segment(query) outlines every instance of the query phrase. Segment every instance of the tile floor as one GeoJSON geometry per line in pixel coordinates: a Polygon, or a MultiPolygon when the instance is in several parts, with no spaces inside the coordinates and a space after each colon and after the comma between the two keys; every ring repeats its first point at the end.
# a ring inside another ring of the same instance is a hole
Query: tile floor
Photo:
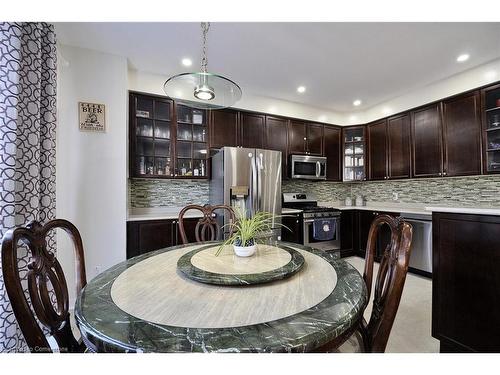
{"type": "MultiPolygon", "coordinates": [[[[399,353],[404,352],[416,352],[435,353],[439,352],[439,341],[435,339],[431,336],[431,322],[432,284],[431,279],[408,273],[399,307],[387,346],[386,352],[395,352],[399,353]]],[[[364,267],[364,259],[359,257],[349,257],[344,259],[350,262],[362,275],[364,267]]],[[[365,319],[368,320],[371,312],[371,300],[365,312],[365,319]]],[[[378,263],[375,264],[374,274],[378,273],[378,263]]]]}

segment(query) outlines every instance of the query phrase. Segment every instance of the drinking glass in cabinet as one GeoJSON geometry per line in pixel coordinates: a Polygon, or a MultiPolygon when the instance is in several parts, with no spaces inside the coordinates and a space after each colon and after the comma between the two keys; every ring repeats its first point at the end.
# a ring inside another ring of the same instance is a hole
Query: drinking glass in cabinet
{"type": "Polygon", "coordinates": [[[180,106],[177,106],[177,121],[180,122],[191,123],[192,121],[192,116],[191,109],[187,107],[182,106],[178,105],[180,106]]]}
{"type": "Polygon", "coordinates": [[[192,168],[192,163],[191,159],[177,159],[177,174],[180,176],[191,176],[193,175],[192,168]]]}
{"type": "Polygon", "coordinates": [[[364,175],[363,171],[355,171],[355,180],[362,180],[364,176],[364,175]]]}
{"type": "Polygon", "coordinates": [[[170,124],[169,122],[161,121],[156,121],[155,124],[155,138],[160,138],[169,139],[170,137],[170,124]]]}
{"type": "Polygon", "coordinates": [[[206,130],[204,127],[198,126],[194,126],[193,129],[193,141],[204,142],[206,141],[206,130]]]}
{"type": "Polygon", "coordinates": [[[499,109],[499,113],[490,113],[488,117],[488,128],[495,128],[500,126],[500,111],[499,109]]]}
{"type": "Polygon", "coordinates": [[[170,103],[169,103],[157,101],[155,103],[155,118],[157,119],[166,120],[170,120],[170,103]]]}
{"type": "Polygon", "coordinates": [[[182,140],[192,140],[192,126],[189,124],[179,124],[178,126],[177,135],[177,139],[182,140]]]}
{"type": "Polygon", "coordinates": [[[354,158],[352,157],[346,156],[345,159],[344,163],[346,167],[350,167],[354,165],[354,158]]]}
{"type": "Polygon", "coordinates": [[[205,166],[206,161],[204,160],[194,160],[193,163],[193,176],[196,177],[200,176],[205,176],[206,174],[206,164],[205,166]]]}
{"type": "Polygon", "coordinates": [[[137,158],[137,170],[140,175],[153,174],[153,165],[154,165],[153,161],[153,157],[148,157],[142,156],[137,158]]]}
{"type": "Polygon", "coordinates": [[[356,145],[354,149],[354,153],[357,154],[363,154],[363,146],[361,145],[356,145]]]}
{"type": "Polygon", "coordinates": [[[170,159],[168,158],[155,158],[155,173],[158,175],[164,175],[169,176],[171,175],[170,166],[170,159]]]}
{"type": "Polygon", "coordinates": [[[137,121],[136,134],[137,136],[152,137],[153,135],[153,121],[148,119],[139,118],[137,121]]]}
{"type": "Polygon", "coordinates": [[[192,156],[192,143],[179,141],[178,143],[177,141],[177,156],[181,158],[191,158],[192,156]]]}
{"type": "Polygon", "coordinates": [[[345,150],[345,154],[348,155],[352,155],[354,153],[354,149],[352,145],[348,145],[350,146],[346,146],[345,150]]]}

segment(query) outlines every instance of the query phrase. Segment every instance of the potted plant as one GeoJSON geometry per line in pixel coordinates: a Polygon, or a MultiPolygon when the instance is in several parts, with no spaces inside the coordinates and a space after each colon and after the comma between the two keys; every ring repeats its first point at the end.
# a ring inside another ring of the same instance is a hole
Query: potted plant
{"type": "MultiPolygon", "coordinates": [[[[265,242],[269,234],[272,230],[274,218],[280,217],[267,212],[256,212],[253,217],[247,218],[245,214],[238,211],[237,214],[238,219],[234,222],[224,226],[232,229],[232,235],[225,240],[218,249],[215,255],[218,256],[224,247],[228,245],[232,245],[235,253],[237,256],[246,257],[252,256],[256,251],[256,246],[258,242],[265,242]]],[[[276,225],[288,228],[282,224],[274,223],[276,225]]]]}

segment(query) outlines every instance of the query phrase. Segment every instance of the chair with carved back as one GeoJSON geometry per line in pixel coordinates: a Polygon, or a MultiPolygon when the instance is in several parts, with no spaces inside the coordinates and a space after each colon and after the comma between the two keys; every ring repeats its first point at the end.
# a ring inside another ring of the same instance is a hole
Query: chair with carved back
{"type": "Polygon", "coordinates": [[[2,268],[5,287],[16,319],[31,352],[82,352],[86,349],[85,345],[77,340],[72,333],[70,321],[68,288],[62,268],[55,256],[47,247],[47,237],[50,232],[59,228],[65,231],[72,240],[75,248],[76,270],[76,284],[77,294],[86,284],[86,278],[83,246],[81,237],[76,227],[67,220],[55,219],[43,225],[36,221],[31,221],[27,225],[14,228],[7,231],[3,237],[1,246],[2,268]],[[26,277],[28,300],[21,278],[19,267],[19,250],[25,251],[27,247],[31,259],[26,277]]]}
{"type": "MultiPolygon", "coordinates": [[[[200,211],[203,215],[196,224],[194,231],[195,242],[213,241],[217,239],[221,229],[221,227],[216,219],[215,211],[218,210],[227,213],[230,221],[234,223],[236,220],[236,216],[232,208],[226,205],[206,205],[202,206],[198,205],[188,205],[181,210],[178,217],[180,234],[183,244],[187,244],[189,243],[185,228],[184,216],[187,211],[194,210],[200,211]]],[[[230,233],[232,233],[232,228],[229,228],[230,233]]]]}
{"type": "Polygon", "coordinates": [[[328,344],[318,350],[322,352],[334,351],[339,352],[375,352],[380,353],[385,351],[391,330],[394,322],[401,298],[409,264],[412,238],[412,226],[400,217],[393,217],[385,213],[375,218],[370,227],[365,258],[365,265],[363,277],[366,285],[368,302],[370,300],[372,287],[374,262],[378,235],[382,226],[386,225],[390,228],[391,234],[390,242],[386,247],[380,261],[378,273],[375,280],[373,304],[371,315],[368,323],[362,318],[355,332],[339,348],[328,344]]]}

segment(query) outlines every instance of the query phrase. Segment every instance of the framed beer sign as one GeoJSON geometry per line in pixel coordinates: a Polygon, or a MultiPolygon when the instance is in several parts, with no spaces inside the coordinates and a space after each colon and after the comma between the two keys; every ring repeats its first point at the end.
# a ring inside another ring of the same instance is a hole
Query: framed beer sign
{"type": "Polygon", "coordinates": [[[80,131],[101,132],[105,132],[106,129],[105,124],[105,105],[93,103],[79,102],[79,127],[80,131]]]}

